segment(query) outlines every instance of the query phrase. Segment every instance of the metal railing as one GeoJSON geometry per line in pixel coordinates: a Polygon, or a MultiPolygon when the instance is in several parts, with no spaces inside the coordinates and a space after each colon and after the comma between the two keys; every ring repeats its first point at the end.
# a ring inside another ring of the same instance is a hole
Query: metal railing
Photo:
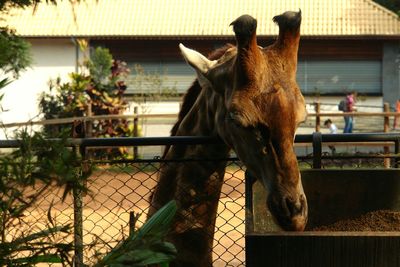
{"type": "MultiPolygon", "coordinates": [[[[322,111],[322,106],[332,106],[337,107],[337,105],[317,102],[309,104],[312,110],[308,112],[308,123],[311,124],[315,131],[321,131],[321,126],[322,118],[337,118],[349,115],[369,121],[373,118],[377,119],[372,123],[379,127],[375,129],[380,132],[390,132],[390,119],[400,117],[400,113],[391,111],[389,103],[384,103],[382,107],[376,106],[359,106],[365,111],[359,112],[343,112],[336,110],[322,111]],[[376,110],[372,112],[369,110],[376,110]],[[375,109],[381,109],[378,111],[375,109]]],[[[91,115],[78,117],[62,118],[43,120],[33,120],[25,122],[9,123],[4,123],[1,125],[5,128],[10,128],[39,125],[49,125],[72,124],[76,122],[82,122],[89,130],[91,123],[92,125],[95,121],[110,120],[129,120],[133,122],[134,132],[138,133],[139,126],[143,120],[149,123],[149,120],[159,119],[160,120],[169,120],[172,125],[177,117],[177,113],[159,114],[139,114],[137,107],[132,114],[104,115],[91,115]]],[[[300,127],[304,127],[306,125],[300,125],[300,127]]]]}

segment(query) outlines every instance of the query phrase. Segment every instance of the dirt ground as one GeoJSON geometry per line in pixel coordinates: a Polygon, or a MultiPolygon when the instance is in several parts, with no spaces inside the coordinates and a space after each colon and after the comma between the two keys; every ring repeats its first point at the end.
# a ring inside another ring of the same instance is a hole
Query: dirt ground
{"type": "MultiPolygon", "coordinates": [[[[145,219],[148,207],[148,201],[151,190],[156,185],[157,172],[140,172],[134,173],[109,171],[104,169],[95,172],[89,179],[88,186],[90,193],[83,197],[83,221],[84,243],[88,248],[85,252],[85,260],[89,265],[95,258],[95,252],[105,250],[115,245],[115,241],[120,240],[123,235],[127,235],[128,231],[129,211],[142,214],[138,222],[138,228],[145,219]]],[[[244,222],[245,218],[244,183],[244,173],[241,169],[230,171],[226,173],[219,206],[215,232],[215,240],[213,253],[214,267],[231,266],[244,266],[245,255],[244,248],[244,222]]],[[[52,206],[51,211],[53,217],[58,224],[73,223],[73,207],[72,198],[68,197],[63,203],[60,199],[63,192],[53,190],[48,193],[47,197],[38,203],[38,207],[31,211],[30,217],[37,223],[46,220],[48,207],[52,206]]]]}

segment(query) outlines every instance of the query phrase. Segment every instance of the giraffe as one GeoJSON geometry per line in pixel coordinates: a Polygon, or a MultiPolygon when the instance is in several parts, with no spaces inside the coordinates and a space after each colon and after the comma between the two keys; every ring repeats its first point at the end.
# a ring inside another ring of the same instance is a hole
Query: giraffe
{"type": "Polygon", "coordinates": [[[288,11],[272,19],[279,27],[279,35],[273,44],[264,48],[258,46],[256,34],[257,22],[253,17],[246,15],[240,16],[232,24],[237,46],[227,45],[211,54],[209,58],[180,44],[181,53],[189,65],[194,68],[197,74],[197,79],[186,94],[178,119],[171,132],[175,136],[214,136],[223,139],[222,144],[184,146],[176,145],[166,148],[163,159],[206,159],[199,161],[188,161],[182,164],[171,162],[161,166],[158,183],[152,195],[149,216],[171,199],[175,199],[178,204],[178,213],[172,230],[167,238],[177,247],[178,257],[172,266],[212,266],[211,254],[215,222],[219,198],[227,162],[219,160],[227,157],[232,148],[251,174],[261,181],[268,193],[266,204],[276,221],[284,230],[301,231],[305,228],[308,213],[306,197],[304,193],[297,161],[293,146],[295,133],[298,125],[306,119],[305,101],[296,82],[297,56],[300,37],[301,11],[297,12],[288,11]]]}

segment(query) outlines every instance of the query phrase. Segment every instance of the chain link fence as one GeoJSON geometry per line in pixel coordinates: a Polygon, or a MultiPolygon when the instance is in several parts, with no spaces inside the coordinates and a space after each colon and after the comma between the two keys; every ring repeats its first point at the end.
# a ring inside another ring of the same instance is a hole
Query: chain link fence
{"type": "MultiPolygon", "coordinates": [[[[130,227],[130,218],[133,214],[139,216],[135,227],[140,227],[146,220],[151,193],[156,185],[161,163],[168,164],[157,159],[123,160],[114,160],[100,161],[92,160],[88,163],[94,167],[93,173],[86,182],[88,192],[82,195],[82,201],[83,263],[88,266],[92,266],[112,248],[129,235],[130,227]]],[[[218,214],[215,227],[213,253],[213,266],[245,266],[244,225],[245,216],[244,167],[236,158],[227,159],[227,165],[218,208],[218,214]]],[[[73,197],[69,195],[63,200],[63,191],[54,186],[47,189],[43,197],[28,212],[27,231],[32,231],[36,229],[44,229],[48,224],[49,217],[56,225],[74,224],[74,214],[75,210],[73,197]]],[[[71,242],[75,239],[73,235],[57,237],[71,242]]]]}
{"type": "MultiPolygon", "coordinates": [[[[108,240],[101,240],[101,242],[92,237],[98,244],[92,244],[99,247],[93,251],[105,251],[109,248],[101,244],[109,244],[126,236],[129,230],[129,212],[141,214],[137,222],[138,228],[144,223],[149,207],[149,200],[153,190],[157,183],[161,165],[165,168],[169,165],[178,168],[188,167],[205,164],[215,165],[213,161],[220,161],[226,165],[223,184],[219,200],[218,213],[214,231],[213,254],[213,266],[245,266],[244,243],[244,222],[245,218],[244,197],[244,172],[242,164],[235,158],[213,160],[202,158],[194,158],[169,161],[164,161],[157,155],[152,158],[132,160],[114,161],[91,161],[98,167],[88,183],[89,190],[98,192],[94,199],[99,197],[105,213],[98,217],[112,216],[105,221],[112,221],[113,225],[103,228],[108,230],[108,240]],[[108,205],[115,211],[111,213],[106,210],[111,210],[108,205]]],[[[144,145],[151,151],[156,151],[150,142],[144,145]]],[[[205,140],[206,144],[219,143],[221,140],[205,140]]],[[[89,233],[84,233],[84,238],[92,235],[93,231],[89,233]]],[[[144,149],[140,149],[143,155],[149,155],[144,149]]],[[[194,138],[189,138],[188,142],[192,143],[194,138]]],[[[88,256],[89,261],[96,257],[88,256]]],[[[102,209],[96,208],[96,212],[102,209]]],[[[95,236],[100,237],[100,233],[95,236]]]]}
{"type": "MultiPolygon", "coordinates": [[[[73,196],[67,195],[63,200],[63,191],[59,190],[56,186],[48,188],[43,198],[39,200],[26,216],[25,220],[31,229],[44,229],[50,219],[53,224],[59,225],[68,224],[72,225],[76,224],[75,216],[82,216],[82,240],[76,239],[76,235],[60,236],[53,237],[69,241],[82,242],[83,253],[82,260],[85,265],[91,266],[120,241],[127,237],[129,233],[132,214],[139,216],[135,227],[140,227],[145,221],[149,206],[149,200],[157,181],[160,168],[160,164],[167,164],[155,154],[155,158],[130,160],[98,160],[92,159],[84,163],[93,165],[94,170],[86,183],[89,192],[78,195],[82,202],[81,213],[77,212],[77,195],[73,196]]],[[[220,197],[214,237],[213,254],[213,266],[245,266],[245,168],[237,158],[233,157],[222,161],[227,162],[224,180],[220,197]]],[[[365,141],[369,138],[375,141],[383,142],[392,141],[389,151],[391,155],[378,153],[362,154],[334,154],[327,152],[322,152],[321,137],[307,136],[297,138],[296,142],[307,142],[313,144],[313,153],[304,155],[298,154],[300,168],[315,168],[317,164],[321,168],[340,168],[345,167],[356,168],[364,166],[378,168],[384,168],[384,161],[389,159],[389,167],[397,167],[397,162],[400,136],[386,136],[387,140],[381,136],[374,135],[368,137],[358,138],[365,141]]],[[[345,140],[346,136],[339,137],[323,138],[332,142],[339,138],[345,140]]],[[[110,143],[104,144],[99,140],[97,145],[111,145],[110,143]]],[[[91,146],[97,142],[92,140],[91,146]]],[[[185,164],[184,161],[178,164],[185,164]]]]}
{"type": "MultiPolygon", "coordinates": [[[[140,215],[136,226],[139,227],[145,222],[151,193],[156,184],[160,165],[159,160],[127,161],[123,163],[110,161],[106,162],[91,162],[97,167],[87,183],[89,193],[83,197],[83,228],[84,260],[85,264],[92,265],[107,251],[128,235],[130,212],[140,215]]],[[[244,266],[244,173],[241,165],[235,159],[228,162],[218,210],[218,217],[215,229],[215,238],[213,254],[214,266],[244,266]]],[[[66,214],[65,210],[61,213],[66,214]]]]}

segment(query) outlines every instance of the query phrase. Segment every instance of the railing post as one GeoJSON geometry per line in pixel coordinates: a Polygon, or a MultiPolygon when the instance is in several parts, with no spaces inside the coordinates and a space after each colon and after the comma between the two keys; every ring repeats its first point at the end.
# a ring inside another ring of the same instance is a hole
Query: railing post
{"type": "MultiPolygon", "coordinates": [[[[83,202],[82,189],[81,191],[82,185],[82,181],[79,179],[74,186],[73,191],[74,215],[74,267],[84,267],[83,260],[83,202]]],[[[74,146],[75,154],[82,153],[82,151],[80,146],[74,146]]],[[[84,169],[83,165],[81,173],[84,169]]],[[[82,155],[82,159],[83,157],[85,155],[82,155]]],[[[80,174],[83,175],[83,173],[80,174]]]]}
{"type": "Polygon", "coordinates": [[[245,176],[245,205],[246,211],[245,209],[246,225],[245,223],[246,232],[250,233],[253,232],[254,228],[253,213],[253,186],[256,181],[256,178],[249,173],[246,169],[245,176]]]}
{"type": "Polygon", "coordinates": [[[314,103],[315,105],[316,119],[315,130],[316,132],[320,132],[320,110],[321,106],[320,102],[316,102],[314,103]]]}
{"type": "Polygon", "coordinates": [[[129,236],[131,236],[135,233],[136,225],[136,224],[138,217],[133,211],[130,211],[129,216],[129,236]]]}
{"type": "MultiPolygon", "coordinates": [[[[384,133],[389,132],[390,128],[389,116],[387,115],[385,115],[384,118],[384,133]]],[[[384,158],[384,168],[390,168],[390,158],[384,158]]],[[[390,108],[389,103],[385,102],[384,105],[384,112],[390,112],[390,108]]],[[[389,146],[384,146],[384,154],[388,154],[390,153],[390,149],[389,146]]]]}
{"type": "MultiPolygon", "coordinates": [[[[89,138],[93,137],[93,122],[90,118],[89,120],[85,120],[84,124],[85,128],[84,134],[84,138],[89,138]]],[[[83,154],[81,154],[85,156],[84,160],[91,159],[95,153],[95,151],[94,150],[88,151],[85,150],[87,149],[84,149],[83,154]]],[[[90,101],[87,107],[87,116],[89,117],[93,116],[92,109],[92,104],[90,101]]]]}
{"type": "Polygon", "coordinates": [[[396,154],[394,167],[397,168],[399,168],[399,157],[398,155],[400,151],[400,139],[397,138],[395,141],[395,154],[396,154]]]}
{"type": "MultiPolygon", "coordinates": [[[[85,131],[85,137],[92,137],[93,127],[93,121],[90,119],[84,121],[85,131]]],[[[93,115],[92,112],[92,105],[89,101],[88,107],[87,105],[86,115],[87,117],[91,117],[93,115]]]]}
{"type": "Polygon", "coordinates": [[[322,146],[322,134],[319,132],[314,132],[313,135],[313,168],[316,169],[321,169],[322,146]]]}
{"type": "MultiPolygon", "coordinates": [[[[133,132],[134,137],[138,137],[139,133],[138,128],[138,106],[135,106],[134,109],[134,114],[135,116],[133,122],[134,123],[133,132]]],[[[136,159],[138,158],[138,148],[139,147],[135,146],[133,148],[133,158],[136,159]]]]}
{"type": "MultiPolygon", "coordinates": [[[[388,115],[385,115],[384,118],[384,130],[382,131],[386,132],[389,132],[390,130],[390,119],[388,115]]],[[[385,102],[383,108],[385,113],[386,112],[390,112],[390,108],[389,103],[385,102]]]]}

